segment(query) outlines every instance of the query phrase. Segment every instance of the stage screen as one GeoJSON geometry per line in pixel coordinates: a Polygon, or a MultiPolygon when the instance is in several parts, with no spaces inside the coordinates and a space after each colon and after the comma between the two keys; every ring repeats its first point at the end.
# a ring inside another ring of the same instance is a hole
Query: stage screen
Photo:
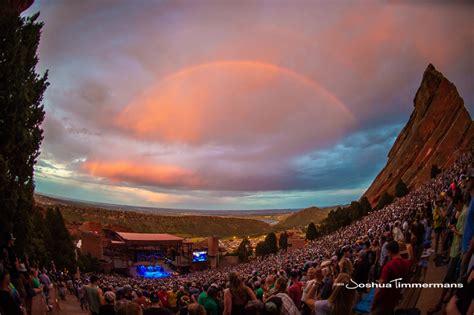
{"type": "Polygon", "coordinates": [[[207,251],[196,251],[194,252],[193,253],[193,262],[203,262],[207,261],[208,254],[207,251]]]}
{"type": "Polygon", "coordinates": [[[149,266],[139,265],[135,268],[137,268],[137,274],[139,277],[152,279],[165,278],[169,277],[170,275],[169,273],[164,271],[163,267],[162,267],[158,265],[151,265],[149,266]]]}

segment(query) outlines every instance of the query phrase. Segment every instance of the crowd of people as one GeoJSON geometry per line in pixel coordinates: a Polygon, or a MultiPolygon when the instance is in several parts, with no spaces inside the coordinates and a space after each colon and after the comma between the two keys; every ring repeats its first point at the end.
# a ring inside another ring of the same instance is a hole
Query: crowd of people
{"type": "Polygon", "coordinates": [[[195,272],[162,279],[146,279],[130,278],[117,275],[88,275],[77,278],[64,272],[58,273],[53,266],[49,271],[26,262],[20,263],[13,250],[14,240],[13,234],[4,249],[1,264],[0,314],[32,314],[31,299],[41,295],[45,313],[53,308],[48,300],[48,291],[57,287],[62,298],[68,290],[79,300],[81,308],[93,314],[208,314],[212,315],[265,314],[305,315],[366,313],[377,314],[393,314],[406,292],[399,288],[360,286],[356,284],[388,284],[399,278],[402,282],[423,281],[431,258],[437,266],[448,265],[444,283],[464,283],[463,287],[456,290],[443,289],[441,300],[428,311],[432,313],[439,311],[445,302],[447,314],[473,314],[474,273],[472,273],[474,244],[472,239],[474,224],[473,202],[470,197],[474,195],[474,155],[468,152],[435,178],[414,188],[405,196],[397,199],[389,205],[329,234],[308,243],[304,248],[253,258],[249,262],[230,267],[195,272]]]}

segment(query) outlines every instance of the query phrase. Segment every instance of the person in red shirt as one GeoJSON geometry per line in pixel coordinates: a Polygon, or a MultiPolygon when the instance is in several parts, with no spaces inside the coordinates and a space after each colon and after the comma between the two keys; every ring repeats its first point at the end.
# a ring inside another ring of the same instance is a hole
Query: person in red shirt
{"type": "Polygon", "coordinates": [[[147,307],[149,304],[149,303],[148,299],[144,296],[142,291],[141,290],[137,290],[136,293],[137,297],[134,300],[134,302],[143,307],[147,307]]]}
{"type": "Polygon", "coordinates": [[[165,308],[169,308],[168,294],[165,287],[161,287],[159,291],[158,290],[158,295],[163,307],[165,308]]]}
{"type": "Polygon", "coordinates": [[[401,296],[401,289],[396,288],[396,284],[393,280],[402,278],[397,282],[405,282],[409,279],[411,266],[411,262],[407,259],[403,259],[400,255],[398,242],[394,241],[391,241],[386,248],[391,259],[387,264],[383,267],[379,283],[388,285],[390,283],[391,288],[386,287],[377,288],[373,300],[371,310],[371,314],[374,315],[380,314],[387,315],[393,314],[401,296]]]}
{"type": "Polygon", "coordinates": [[[288,289],[288,294],[290,298],[291,298],[298,309],[301,310],[301,302],[303,289],[303,283],[298,280],[298,274],[295,270],[290,273],[290,285],[288,289]]]}

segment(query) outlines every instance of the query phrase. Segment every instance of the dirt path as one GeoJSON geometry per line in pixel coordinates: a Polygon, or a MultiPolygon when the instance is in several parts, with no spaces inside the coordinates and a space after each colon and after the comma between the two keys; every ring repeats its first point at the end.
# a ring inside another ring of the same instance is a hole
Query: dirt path
{"type": "MultiPolygon", "coordinates": [[[[441,295],[442,289],[429,288],[425,288],[421,290],[420,296],[417,303],[417,307],[422,311],[422,315],[427,314],[427,310],[436,305],[441,295]]],[[[447,265],[439,267],[436,267],[432,259],[431,258],[425,279],[424,283],[442,283],[446,274],[447,270],[447,265]]],[[[433,313],[437,315],[441,314],[445,314],[444,308],[446,308],[444,304],[442,308],[439,312],[433,313]]]]}
{"type": "Polygon", "coordinates": [[[60,306],[60,310],[59,314],[64,315],[85,315],[90,314],[86,311],[82,311],[80,308],[80,305],[75,296],[67,294],[66,301],[61,301],[59,302],[60,306]]]}

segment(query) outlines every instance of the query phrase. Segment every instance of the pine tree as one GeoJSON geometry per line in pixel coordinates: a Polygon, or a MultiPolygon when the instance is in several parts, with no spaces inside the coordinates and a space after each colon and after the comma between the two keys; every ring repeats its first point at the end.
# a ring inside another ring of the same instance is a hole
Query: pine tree
{"type": "Polygon", "coordinates": [[[271,232],[265,238],[265,245],[268,251],[268,254],[275,253],[279,252],[278,251],[277,240],[275,233],[271,232]]]}
{"type": "Polygon", "coordinates": [[[407,186],[406,185],[403,181],[404,180],[400,179],[397,184],[395,190],[395,196],[399,198],[404,196],[408,194],[409,191],[407,186]]]}
{"type": "Polygon", "coordinates": [[[385,191],[379,199],[377,204],[375,208],[375,210],[379,210],[383,208],[387,205],[388,205],[393,202],[394,197],[388,193],[386,192],[385,191]]]}
{"type": "Polygon", "coordinates": [[[286,231],[282,233],[281,233],[279,237],[279,246],[280,250],[287,250],[288,246],[288,235],[286,231]]]}
{"type": "Polygon", "coordinates": [[[438,166],[434,164],[433,164],[431,168],[430,175],[431,179],[432,179],[436,178],[438,174],[442,172],[442,170],[438,168],[438,166]]]}
{"type": "Polygon", "coordinates": [[[46,266],[53,258],[49,247],[45,240],[50,240],[51,236],[49,234],[50,232],[47,225],[45,220],[42,214],[39,210],[35,210],[33,215],[32,222],[32,229],[34,232],[31,238],[31,243],[29,244],[28,251],[29,255],[41,266],[46,266]]]}
{"type": "Polygon", "coordinates": [[[363,215],[363,211],[361,205],[358,201],[352,201],[349,207],[350,213],[349,212],[351,220],[356,220],[362,217],[363,215]]]}
{"type": "Polygon", "coordinates": [[[98,258],[94,257],[89,253],[85,255],[80,255],[78,259],[78,265],[79,269],[83,272],[91,272],[96,273],[101,271],[101,267],[102,267],[100,260],[98,258]]]}
{"type": "Polygon", "coordinates": [[[317,230],[315,225],[312,221],[308,226],[306,233],[306,239],[308,240],[312,240],[316,239],[317,235],[317,230]]]}
{"type": "Polygon", "coordinates": [[[239,245],[239,246],[236,251],[240,261],[242,262],[246,262],[248,261],[248,257],[252,255],[252,251],[253,251],[251,244],[248,238],[246,236],[241,242],[239,245]]]}
{"type": "Polygon", "coordinates": [[[268,254],[268,250],[264,241],[260,241],[262,242],[257,243],[255,250],[256,255],[259,256],[264,256],[268,254]]]}
{"type": "Polygon", "coordinates": [[[44,119],[44,112],[42,103],[44,91],[48,85],[47,78],[47,73],[41,76],[36,73],[36,66],[38,62],[37,50],[43,24],[37,21],[39,14],[30,17],[22,18],[16,9],[11,6],[10,1],[0,1],[0,209],[1,213],[0,228],[2,232],[0,243],[5,242],[5,236],[12,231],[17,238],[16,247],[18,256],[24,254],[31,239],[31,219],[34,207],[33,193],[34,189],[33,168],[39,154],[39,148],[43,138],[40,126],[44,119]]]}
{"type": "Polygon", "coordinates": [[[52,252],[56,267],[59,269],[67,268],[71,271],[75,270],[76,266],[74,244],[70,235],[65,225],[65,223],[59,208],[54,209],[50,208],[47,211],[45,220],[49,227],[49,235],[46,236],[45,241],[52,252]]]}
{"type": "Polygon", "coordinates": [[[363,215],[366,215],[373,210],[372,209],[370,202],[369,203],[367,196],[366,198],[365,196],[360,199],[360,203],[362,210],[363,215]]]}

